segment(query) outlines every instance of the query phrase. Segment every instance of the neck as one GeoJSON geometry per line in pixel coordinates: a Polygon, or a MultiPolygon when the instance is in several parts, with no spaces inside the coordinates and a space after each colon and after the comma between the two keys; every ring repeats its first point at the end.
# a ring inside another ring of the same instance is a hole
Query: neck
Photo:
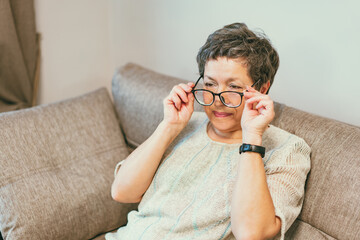
{"type": "Polygon", "coordinates": [[[219,130],[213,127],[213,125],[209,122],[207,130],[208,136],[213,140],[218,142],[227,143],[242,143],[242,131],[240,128],[240,130],[225,132],[219,130]]]}

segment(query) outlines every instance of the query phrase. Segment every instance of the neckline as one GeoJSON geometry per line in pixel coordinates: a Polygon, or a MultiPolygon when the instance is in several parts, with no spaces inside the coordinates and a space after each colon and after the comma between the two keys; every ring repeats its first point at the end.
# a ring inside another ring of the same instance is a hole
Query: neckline
{"type": "Polygon", "coordinates": [[[242,143],[243,142],[235,143],[229,143],[219,142],[214,140],[210,138],[207,131],[209,123],[210,123],[209,119],[207,118],[205,122],[205,124],[203,124],[203,128],[202,130],[205,135],[206,139],[211,143],[218,145],[225,146],[229,146],[233,147],[237,146],[237,147],[241,145],[242,143]]]}

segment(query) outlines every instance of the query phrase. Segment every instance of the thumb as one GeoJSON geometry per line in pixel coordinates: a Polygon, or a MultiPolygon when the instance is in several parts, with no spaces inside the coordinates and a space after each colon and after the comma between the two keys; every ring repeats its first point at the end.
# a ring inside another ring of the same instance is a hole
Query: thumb
{"type": "Polygon", "coordinates": [[[249,103],[246,98],[245,103],[244,110],[248,111],[251,110],[252,110],[252,103],[249,103]]]}
{"type": "Polygon", "coordinates": [[[188,93],[188,97],[187,95],[189,101],[188,102],[186,105],[188,106],[191,111],[193,111],[194,107],[194,97],[193,93],[189,92],[191,93],[188,93]]]}

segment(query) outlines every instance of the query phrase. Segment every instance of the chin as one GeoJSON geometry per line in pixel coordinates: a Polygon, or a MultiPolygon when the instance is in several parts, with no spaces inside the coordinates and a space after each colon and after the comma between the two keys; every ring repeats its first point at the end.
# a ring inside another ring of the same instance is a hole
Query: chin
{"type": "Polygon", "coordinates": [[[240,126],[238,126],[234,123],[233,119],[220,119],[222,120],[215,118],[211,118],[210,121],[213,127],[218,130],[222,132],[228,132],[235,131],[240,129],[240,126]]]}

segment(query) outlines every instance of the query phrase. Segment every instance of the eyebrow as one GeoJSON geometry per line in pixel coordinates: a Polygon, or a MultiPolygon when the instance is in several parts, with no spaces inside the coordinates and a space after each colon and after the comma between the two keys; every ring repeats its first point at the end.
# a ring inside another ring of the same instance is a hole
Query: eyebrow
{"type": "MultiPolygon", "coordinates": [[[[226,81],[226,83],[233,82],[237,80],[241,80],[237,78],[228,78],[226,81]]],[[[206,75],[203,76],[206,77],[213,81],[217,81],[216,82],[218,81],[210,76],[206,75]]],[[[241,85],[245,85],[242,83],[241,81],[241,85]]]]}

